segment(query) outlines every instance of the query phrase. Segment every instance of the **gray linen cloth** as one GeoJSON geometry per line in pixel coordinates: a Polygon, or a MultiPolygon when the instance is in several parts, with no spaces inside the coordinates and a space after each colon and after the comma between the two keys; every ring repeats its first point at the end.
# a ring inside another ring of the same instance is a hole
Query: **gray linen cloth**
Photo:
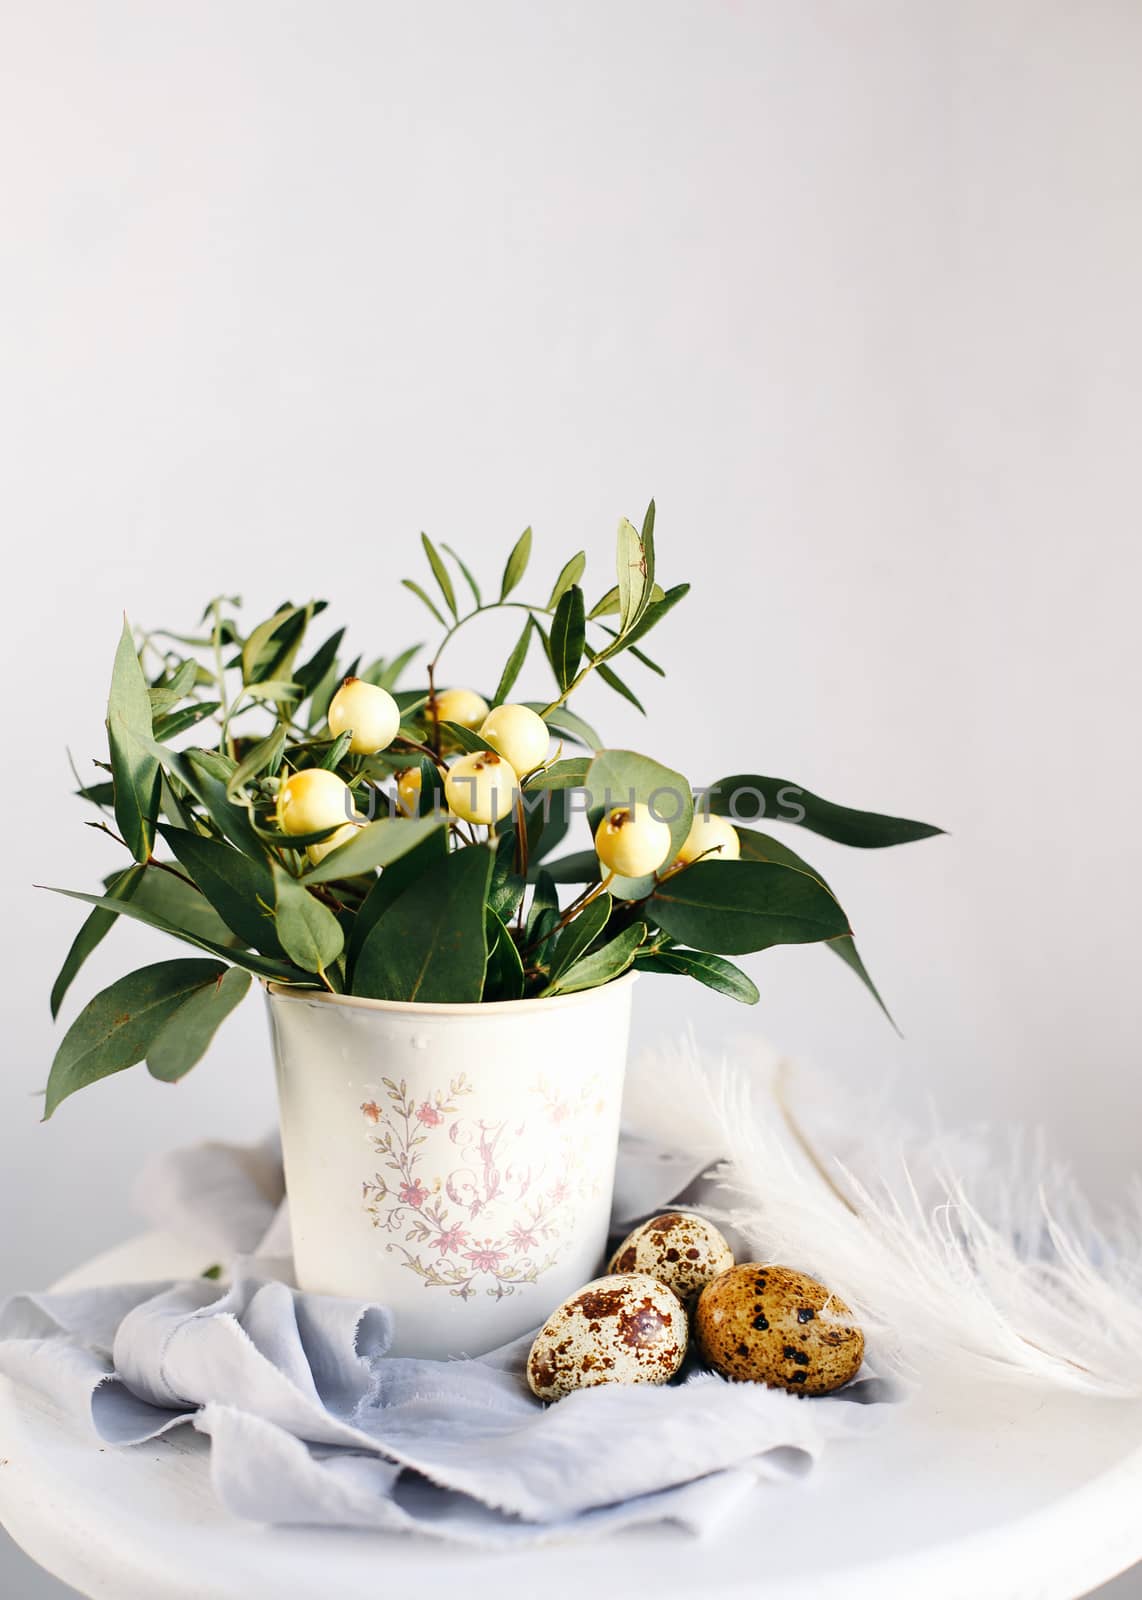
{"type": "MultiPolygon", "coordinates": [[[[587,1536],[640,1523],[671,1521],[698,1535],[709,1532],[758,1481],[805,1473],[829,1441],[864,1431],[880,1408],[857,1403],[886,1397],[875,1379],[856,1384],[835,1398],[815,1401],[693,1370],[669,1387],[609,1386],[578,1392],[549,1407],[535,1400],[522,1377],[531,1335],[477,1360],[447,1362],[387,1357],[393,1321],[383,1306],[302,1292],[293,1286],[280,1163],[274,1144],[253,1148],[209,1144],[151,1161],[138,1194],[149,1220],[229,1263],[229,1284],[204,1279],[14,1296],[0,1312],[0,1372],[88,1418],[101,1441],[127,1447],[188,1423],[211,1437],[211,1471],[216,1492],[231,1514],[263,1523],[344,1526],[406,1531],[487,1547],[587,1536]]],[[[640,1141],[624,1140],[616,1198],[616,1230],[653,1211],[693,1184],[702,1163],[640,1141]]]]}

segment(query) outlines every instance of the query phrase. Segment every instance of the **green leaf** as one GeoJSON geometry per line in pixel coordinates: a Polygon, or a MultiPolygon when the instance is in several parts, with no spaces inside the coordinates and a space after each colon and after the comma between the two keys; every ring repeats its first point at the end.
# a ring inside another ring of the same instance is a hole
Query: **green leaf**
{"type": "Polygon", "coordinates": [[[279,679],[266,679],[247,686],[243,696],[254,702],[266,702],[273,705],[299,702],[302,695],[301,687],[296,681],[279,679]]]}
{"type": "MultiPolygon", "coordinates": [[[[816,878],[837,899],[836,895],[821,874],[787,846],[768,835],[738,826],[735,830],[741,844],[742,859],[775,861],[808,873],[816,878]]],[[[851,936],[830,941],[826,947],[846,963],[863,983],[897,1033],[899,1028],[868,971],[851,936]]]]}
{"type": "Polygon", "coordinates": [[[647,929],[645,923],[637,922],[624,930],[606,945],[583,957],[566,970],[555,982],[549,984],[542,992],[545,996],[575,992],[599,986],[619,976],[629,968],[639,947],[646,937],[647,929]]]}
{"type": "Polygon", "coordinates": [[[418,845],[424,838],[435,830],[444,830],[444,817],[430,814],[412,819],[399,817],[378,819],[359,828],[351,839],[326,855],[319,863],[305,871],[300,881],[307,885],[327,883],[387,867],[418,845]]]}
{"type": "Polygon", "coordinates": [[[226,969],[220,962],[198,959],[180,959],[158,963],[133,972],[116,981],[90,1001],[69,1028],[55,1055],[47,1088],[44,1117],[47,1121],[66,1097],[92,1083],[142,1061],[163,1026],[187,998],[204,987],[216,983],[226,969]]]}
{"type": "Polygon", "coordinates": [[[588,620],[596,620],[600,617],[620,613],[620,592],[617,585],[605,593],[588,614],[588,620]]]}
{"type": "MultiPolygon", "coordinates": [[[[90,912],[73,941],[51,991],[50,1006],[52,1018],[57,1017],[66,993],[86,960],[106,935],[116,920],[114,913],[104,908],[96,907],[90,912]]],[[[130,899],[147,869],[143,865],[135,864],[116,877],[108,890],[108,896],[117,900],[130,899]]]]}
{"type": "Polygon", "coordinates": [[[392,659],[378,675],[367,680],[391,692],[395,690],[400,678],[407,667],[423,647],[420,643],[408,648],[392,659]]]}
{"type": "Polygon", "coordinates": [[[323,607],[323,603],[302,606],[284,605],[272,616],[254,628],[242,647],[240,658],[243,685],[257,686],[261,695],[263,681],[280,680],[288,673],[310,617],[323,607]]]}
{"type": "Polygon", "coordinates": [[[458,619],[459,614],[451,577],[442,559],[427,535],[421,532],[421,540],[423,548],[445,601],[454,619],[458,619]]]}
{"type": "Polygon", "coordinates": [[[942,834],[942,829],[925,823],[836,805],[787,780],[751,774],[740,774],[721,779],[709,791],[709,810],[745,825],[763,819],[797,824],[834,841],[858,848],[884,848],[942,834]]]}
{"type": "Polygon", "coordinates": [[[481,608],[483,604],[480,589],[472,573],[466,564],[453,547],[445,543],[443,547],[453,558],[465,579],[472,593],[476,607],[481,608]]]}
{"type": "Polygon", "coordinates": [[[741,861],[701,861],[670,876],[657,887],[647,907],[662,928],[677,939],[700,950],[730,955],[765,949],[774,945],[821,941],[850,934],[847,919],[832,895],[814,876],[776,863],[741,861]]]}
{"type": "Polygon", "coordinates": [[[633,525],[625,518],[620,521],[617,539],[616,561],[619,593],[619,636],[634,626],[645,608],[653,580],[649,572],[644,545],[633,525]]]}
{"type": "Polygon", "coordinates": [[[248,992],[251,980],[249,972],[230,966],[217,981],[192,993],[173,1013],[161,1027],[146,1053],[148,1072],[159,1081],[175,1082],[182,1078],[205,1054],[217,1030],[248,992]]]}
{"type": "Polygon", "coordinates": [[[494,858],[492,851],[482,846],[470,846],[452,852],[409,887],[381,915],[362,946],[354,970],[353,993],[380,999],[449,1003],[480,1001],[487,957],[485,903],[494,858]]]}
{"type": "Polygon", "coordinates": [[[690,592],[690,584],[682,583],[661,594],[656,591],[652,593],[651,598],[638,622],[626,635],[622,641],[623,648],[631,648],[635,642],[642,638],[678,604],[690,592]]]}
{"type": "Polygon", "coordinates": [[[121,835],[137,862],[146,862],[151,852],[154,818],[158,802],[159,766],[149,747],[153,732],[150,698],[129,625],[125,620],[115,659],[107,713],[107,722],[116,819],[121,835]]]}
{"type": "Polygon", "coordinates": [[[324,973],[342,953],[344,941],[342,928],[333,912],[301,883],[274,862],[275,918],[278,937],[286,953],[293,962],[307,972],[324,973]]]}
{"type": "Polygon", "coordinates": [[[598,881],[601,877],[599,860],[594,850],[573,853],[548,864],[547,869],[556,884],[588,884],[598,881]]]}
{"type": "Polygon", "coordinates": [[[446,858],[448,851],[447,831],[442,827],[431,830],[409,850],[386,866],[362,903],[355,918],[349,935],[347,951],[347,966],[350,992],[356,993],[354,982],[356,961],[365,942],[383,913],[409,888],[421,880],[428,871],[446,858]]]}
{"type": "Polygon", "coordinates": [[[460,724],[442,718],[439,723],[440,731],[453,743],[468,753],[478,753],[494,748],[480,734],[460,724]]]}
{"type": "Polygon", "coordinates": [[[226,797],[231,800],[243,789],[246,783],[266,772],[274,772],[280,762],[287,738],[287,728],[279,723],[268,736],[260,741],[245,755],[226,782],[226,797]]]}
{"type": "Polygon", "coordinates": [[[525,793],[530,795],[537,791],[583,787],[591,763],[587,757],[574,757],[560,760],[532,775],[526,782],[525,793]]]}
{"type": "Polygon", "coordinates": [[[529,945],[542,939],[544,933],[543,924],[552,925],[552,919],[558,920],[560,910],[558,896],[554,882],[547,871],[541,868],[537,875],[532,901],[527,914],[525,933],[529,945]]]}
{"type": "Polygon", "coordinates": [[[640,971],[687,975],[722,994],[745,1004],[756,1004],[760,997],[758,989],[751,979],[735,965],[718,956],[706,952],[676,949],[638,957],[636,963],[640,971]]]}
{"type": "Polygon", "coordinates": [[[507,660],[493,699],[493,705],[497,706],[505,702],[521,671],[525,661],[533,629],[532,617],[529,615],[521,633],[507,660]]]}
{"type": "Polygon", "coordinates": [[[347,753],[352,742],[352,730],[348,729],[332,742],[318,764],[323,770],[335,770],[347,753]]]}
{"type": "Polygon", "coordinates": [[[586,637],[583,590],[573,584],[559,600],[552,623],[550,636],[551,662],[561,692],[568,688],[577,673],[585,647],[586,637]]]}
{"type": "Polygon", "coordinates": [[[243,967],[261,976],[288,982],[298,982],[299,973],[290,966],[244,949],[238,949],[190,931],[187,927],[170,922],[166,918],[143,907],[137,897],[130,902],[119,902],[109,896],[100,896],[43,885],[51,892],[94,906],[104,907],[119,915],[157,929],[184,942],[223,957],[226,961],[243,967]]]}
{"type": "Polygon", "coordinates": [[[181,929],[193,937],[210,942],[212,948],[225,952],[228,958],[235,947],[241,947],[242,940],[221,918],[207,899],[197,887],[152,861],[130,898],[135,905],[168,925],[181,929]]]}
{"type": "Polygon", "coordinates": [[[299,704],[317,690],[335,664],[338,651],[346,629],[341,628],[323,642],[308,661],[296,670],[294,677],[299,689],[299,704]]]}
{"type": "Polygon", "coordinates": [[[486,909],[488,954],[482,998],[486,1002],[509,1001],[521,998],[524,991],[524,973],[519,951],[508,929],[490,906],[486,909]]]}
{"type": "Polygon", "coordinates": [[[516,843],[515,830],[509,828],[498,840],[494,867],[488,893],[488,905],[506,925],[516,913],[525,891],[527,881],[515,869],[516,843]]]}
{"type": "Polygon", "coordinates": [[[151,687],[148,692],[153,719],[172,710],[187,696],[196,685],[199,664],[193,659],[186,659],[170,677],[151,687]]]}
{"type": "Polygon", "coordinates": [[[554,611],[566,591],[574,585],[578,585],[584,573],[586,565],[586,554],[581,550],[567,562],[559,574],[549,600],[547,610],[554,611]]]}
{"type": "Polygon", "coordinates": [[[153,737],[159,741],[165,741],[173,738],[220,710],[220,701],[199,701],[171,713],[154,718],[153,737]]]}
{"type": "Polygon", "coordinates": [[[528,526],[513,547],[506,564],[501,585],[501,601],[506,599],[523,578],[529,562],[532,548],[532,529],[528,526]]]}
{"type": "Polygon", "coordinates": [[[448,626],[443,615],[422,587],[410,579],[401,579],[404,587],[418,597],[443,628],[448,626]]]}
{"type": "MultiPolygon", "coordinates": [[[[601,749],[603,741],[591,725],[576,713],[565,706],[560,706],[544,714],[544,719],[556,735],[561,735],[593,751],[601,749]]],[[[545,713],[545,706],[543,702],[522,702],[537,713],[545,713]]]]}
{"type": "Polygon", "coordinates": [[[179,862],[225,923],[244,943],[270,956],[279,956],[284,952],[272,919],[275,893],[271,872],[265,861],[250,859],[231,845],[162,823],[159,831],[179,862]]]}
{"type": "Polygon", "coordinates": [[[604,892],[589,903],[561,930],[554,943],[549,963],[549,978],[552,982],[584,956],[590,947],[603,933],[611,916],[613,902],[611,896],[604,892]]]}
{"type": "Polygon", "coordinates": [[[603,663],[598,663],[595,669],[602,681],[630,703],[641,713],[645,715],[645,708],[635,694],[615,672],[603,663]]]}
{"type": "MultiPolygon", "coordinates": [[[[672,843],[664,864],[672,862],[685,842],[693,819],[693,805],[689,781],[681,774],[635,752],[619,750],[603,750],[595,757],[588,771],[587,782],[590,824],[593,835],[605,810],[632,803],[651,808],[669,828],[672,843]]],[[[611,892],[620,899],[641,899],[654,888],[653,874],[635,879],[616,877],[611,892]]]]}
{"type": "Polygon", "coordinates": [[[150,748],[157,756],[168,775],[178,781],[204,808],[221,832],[245,854],[256,860],[265,860],[265,852],[245,807],[231,803],[226,792],[226,786],[234,770],[233,765],[214,752],[192,748],[180,754],[153,743],[150,748]]]}

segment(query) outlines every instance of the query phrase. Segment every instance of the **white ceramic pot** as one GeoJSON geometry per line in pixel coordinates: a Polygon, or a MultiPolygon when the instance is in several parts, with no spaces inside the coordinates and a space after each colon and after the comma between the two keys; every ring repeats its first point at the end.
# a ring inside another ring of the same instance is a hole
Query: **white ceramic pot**
{"type": "Polygon", "coordinates": [[[298,1284],[307,1290],[375,1300],[394,1311],[395,1353],[443,1358],[484,1353],[540,1324],[555,1306],[601,1270],[612,1197],[633,974],[599,988],[549,1000],[454,1005],[387,1002],[266,986],[279,1093],[285,1171],[298,1284]]]}

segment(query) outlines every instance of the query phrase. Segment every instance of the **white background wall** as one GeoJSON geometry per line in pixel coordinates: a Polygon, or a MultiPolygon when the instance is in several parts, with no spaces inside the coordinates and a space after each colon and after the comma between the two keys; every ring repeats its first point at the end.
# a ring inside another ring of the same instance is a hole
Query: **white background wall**
{"type": "MultiPolygon", "coordinates": [[[[750,961],[764,1000],[752,1015],[680,983],[644,981],[638,1030],[644,1041],[689,1019],[711,1039],[754,1027],[858,1082],[897,1075],[901,1098],[957,1118],[1041,1121],[1105,1200],[1139,1168],[1139,869],[1136,627],[1142,346],[1142,10],[1130,0],[744,3],[454,4],[8,0],[1,13],[0,156],[4,169],[0,493],[5,543],[4,969],[9,984],[0,1137],[4,1285],[42,1282],[131,1228],[126,1186],[145,1151],[213,1133],[252,1137],[273,1117],[263,1019],[250,1001],[207,1063],[175,1090],[124,1074],[36,1125],[53,1043],[46,993],[79,918],[31,880],[88,888],[119,859],[72,799],[64,749],[95,755],[119,617],[185,626],[218,589],[244,594],[257,616],[287,595],[327,594],[366,650],[426,637],[416,602],[394,584],[415,567],[421,526],[493,574],[525,521],[537,531],[537,593],[581,544],[605,588],[615,521],[656,495],[663,578],[694,581],[694,596],[654,642],[672,677],[645,683],[649,724],[600,689],[584,701],[610,734],[708,779],[741,768],[781,773],[843,801],[941,821],[951,838],[862,856],[814,842],[907,1036],[898,1041],[840,963],[810,949],[750,961]]],[[[157,936],[121,928],[80,980],[76,1001],[127,965],[175,953],[157,936]]],[[[512,634],[490,622],[464,677],[487,682],[512,634]]]]}

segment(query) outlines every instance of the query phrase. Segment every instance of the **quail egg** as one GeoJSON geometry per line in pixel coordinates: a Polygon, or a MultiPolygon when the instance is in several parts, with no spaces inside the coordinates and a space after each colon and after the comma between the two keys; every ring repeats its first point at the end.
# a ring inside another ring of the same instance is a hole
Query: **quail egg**
{"type": "Polygon", "coordinates": [[[684,1303],[690,1302],[710,1280],[734,1265],[734,1254],[720,1231],[704,1218],[694,1213],[674,1210],[652,1217],[629,1235],[614,1253],[609,1266],[609,1272],[645,1272],[670,1287],[684,1303]]]}
{"type": "Polygon", "coordinates": [[[554,1310],[535,1339],[527,1363],[527,1381],[540,1400],[555,1401],[575,1390],[602,1384],[666,1383],[677,1372],[686,1354],[689,1326],[684,1308],[674,1292],[647,1273],[610,1274],[592,1281],[554,1310]]]}
{"type": "Polygon", "coordinates": [[[758,1382],[809,1395],[823,1395],[840,1387],[854,1377],[863,1361],[864,1339],[860,1329],[842,1320],[852,1315],[848,1307],[816,1280],[790,1268],[749,1263],[735,1266],[710,1282],[702,1291],[694,1315],[694,1336],[708,1363],[726,1379],[758,1382]]]}

